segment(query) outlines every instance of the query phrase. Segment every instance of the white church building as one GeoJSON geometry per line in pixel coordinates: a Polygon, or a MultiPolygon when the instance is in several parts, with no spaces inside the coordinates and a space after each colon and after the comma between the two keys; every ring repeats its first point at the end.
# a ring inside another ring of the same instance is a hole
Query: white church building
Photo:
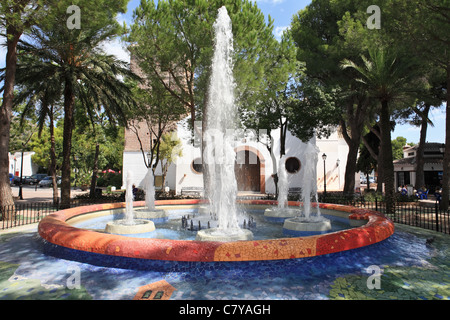
{"type": "MultiPolygon", "coordinates": [[[[236,156],[235,172],[239,192],[247,194],[275,194],[275,185],[273,175],[278,169],[278,164],[280,156],[280,150],[279,129],[271,132],[274,139],[273,156],[264,144],[251,139],[241,139],[235,142],[234,149],[236,156]]],[[[201,161],[201,148],[191,144],[191,131],[186,128],[183,122],[177,124],[177,136],[182,142],[182,156],[177,158],[169,167],[166,178],[165,186],[161,186],[161,178],[162,172],[159,164],[155,172],[155,184],[157,188],[168,188],[177,195],[186,193],[190,190],[199,190],[203,188],[203,177],[201,161]]],[[[342,191],[344,184],[344,178],[348,147],[338,130],[335,130],[329,138],[314,139],[319,150],[317,166],[317,187],[319,192],[324,190],[324,172],[326,177],[326,191],[342,191]],[[322,160],[325,153],[326,159],[322,160]]],[[[123,154],[123,184],[125,184],[128,172],[132,172],[133,182],[137,187],[144,189],[145,183],[144,179],[148,171],[145,162],[148,150],[142,150],[135,133],[126,129],[125,138],[125,146],[123,154]]],[[[303,174],[301,165],[305,162],[303,154],[306,144],[288,132],[286,139],[285,167],[288,173],[289,187],[294,188],[300,187],[303,174]]],[[[141,142],[145,140],[145,136],[140,136],[141,142]]],[[[359,184],[359,179],[355,182],[359,184]]]]}

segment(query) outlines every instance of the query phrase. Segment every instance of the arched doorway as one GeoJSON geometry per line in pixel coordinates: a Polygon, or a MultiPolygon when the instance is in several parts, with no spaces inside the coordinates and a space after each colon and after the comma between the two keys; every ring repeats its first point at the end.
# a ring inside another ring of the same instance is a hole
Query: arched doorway
{"type": "Polygon", "coordinates": [[[235,173],[238,189],[238,191],[251,191],[256,192],[265,193],[265,182],[264,159],[258,150],[251,147],[245,146],[236,148],[236,154],[235,173]]]}

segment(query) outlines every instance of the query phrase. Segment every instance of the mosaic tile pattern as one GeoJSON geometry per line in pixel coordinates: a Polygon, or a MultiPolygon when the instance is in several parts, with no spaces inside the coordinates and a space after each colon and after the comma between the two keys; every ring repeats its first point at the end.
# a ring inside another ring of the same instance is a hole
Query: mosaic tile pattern
{"type": "Polygon", "coordinates": [[[327,299],[384,299],[419,300],[423,299],[448,300],[450,295],[450,236],[409,226],[397,225],[395,233],[384,241],[366,247],[325,255],[299,259],[264,261],[204,263],[196,262],[171,262],[179,266],[173,269],[169,264],[162,272],[159,268],[141,271],[137,270],[104,267],[52,257],[43,252],[44,244],[35,230],[11,234],[0,234],[0,299],[57,299],[132,300],[143,286],[163,281],[175,289],[170,296],[170,300],[233,299],[256,300],[272,299],[316,300],[327,299]],[[365,271],[369,265],[377,265],[382,269],[381,288],[370,290],[366,285],[369,274],[365,271]],[[80,289],[68,289],[66,285],[70,267],[79,267],[81,276],[80,289]],[[426,243],[428,239],[434,239],[430,245],[426,243]]]}

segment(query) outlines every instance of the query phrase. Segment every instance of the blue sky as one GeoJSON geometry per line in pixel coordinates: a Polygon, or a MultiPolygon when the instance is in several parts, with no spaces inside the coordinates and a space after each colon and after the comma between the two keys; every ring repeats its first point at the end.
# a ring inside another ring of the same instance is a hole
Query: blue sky
{"type": "MultiPolygon", "coordinates": [[[[256,0],[258,6],[266,16],[270,15],[274,21],[274,34],[278,37],[284,29],[290,25],[293,16],[300,10],[306,7],[312,0],[256,0]]],[[[445,143],[445,109],[442,105],[440,108],[434,108],[431,113],[430,120],[434,123],[434,127],[429,127],[427,133],[427,141],[445,143]]],[[[406,138],[408,142],[418,143],[420,135],[420,127],[415,127],[408,125],[398,125],[392,133],[392,139],[398,136],[402,136],[406,138]]],[[[125,61],[129,61],[128,53],[122,47],[121,41],[115,41],[105,45],[105,50],[111,54],[114,54],[125,61]]],[[[139,4],[141,0],[130,0],[128,4],[128,9],[127,13],[119,16],[118,21],[126,21],[128,25],[131,24],[133,11],[139,4]]],[[[5,54],[6,52],[4,47],[0,47],[0,67],[4,67],[5,63],[5,54]]]]}

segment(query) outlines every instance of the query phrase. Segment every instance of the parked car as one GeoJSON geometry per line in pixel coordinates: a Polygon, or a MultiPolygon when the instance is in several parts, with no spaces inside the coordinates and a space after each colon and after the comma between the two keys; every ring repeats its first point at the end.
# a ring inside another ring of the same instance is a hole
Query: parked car
{"type": "MultiPolygon", "coordinates": [[[[51,176],[47,176],[39,182],[39,186],[42,187],[48,187],[52,186],[52,178],[51,176]]],[[[57,177],[57,184],[60,184],[61,182],[61,177],[57,177]]]]}
{"type": "MultiPolygon", "coordinates": [[[[34,181],[31,177],[32,176],[23,176],[22,179],[22,183],[23,185],[28,184],[33,184],[33,180],[34,181]]],[[[20,176],[15,176],[13,182],[16,185],[20,185],[20,176]]]]}
{"type": "Polygon", "coordinates": [[[33,174],[31,177],[31,183],[29,184],[37,184],[43,179],[49,175],[45,174],[33,174]]]}
{"type": "Polygon", "coordinates": [[[14,176],[13,179],[13,185],[19,185],[20,183],[20,176],[14,176]]]}
{"type": "Polygon", "coordinates": [[[25,176],[21,178],[23,179],[22,180],[23,184],[32,184],[34,183],[32,178],[30,177],[32,176],[25,176]]]}

